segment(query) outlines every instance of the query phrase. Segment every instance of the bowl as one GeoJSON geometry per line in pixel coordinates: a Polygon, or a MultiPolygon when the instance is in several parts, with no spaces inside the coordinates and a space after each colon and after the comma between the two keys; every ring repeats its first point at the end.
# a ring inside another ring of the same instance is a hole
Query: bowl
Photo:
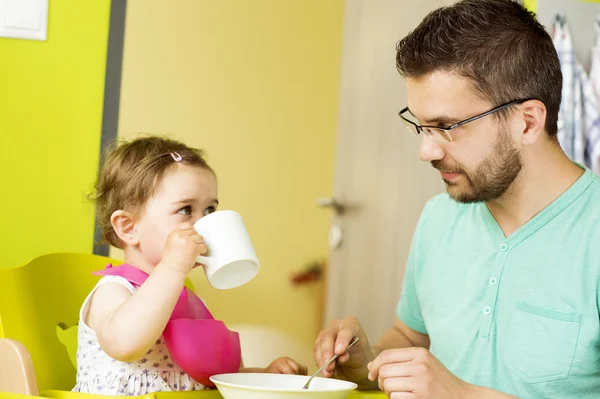
{"type": "Polygon", "coordinates": [[[215,375],[210,378],[220,392],[224,399],[345,399],[351,391],[357,388],[356,384],[346,381],[316,377],[311,382],[309,389],[305,390],[302,389],[309,377],[305,376],[262,373],[236,373],[215,375]]]}

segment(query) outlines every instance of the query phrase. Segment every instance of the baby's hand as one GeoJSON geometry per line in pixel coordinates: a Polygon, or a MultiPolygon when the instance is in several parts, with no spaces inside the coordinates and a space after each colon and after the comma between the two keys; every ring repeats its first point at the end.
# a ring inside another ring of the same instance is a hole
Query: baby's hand
{"type": "Polygon", "coordinates": [[[298,363],[295,361],[287,357],[282,357],[275,360],[265,369],[265,373],[280,374],[288,374],[303,375],[307,375],[307,367],[298,363]]]}
{"type": "Polygon", "coordinates": [[[183,223],[170,233],[166,241],[161,263],[178,270],[186,275],[192,270],[195,265],[197,256],[205,254],[208,249],[202,237],[198,234],[190,223],[183,223]]]}

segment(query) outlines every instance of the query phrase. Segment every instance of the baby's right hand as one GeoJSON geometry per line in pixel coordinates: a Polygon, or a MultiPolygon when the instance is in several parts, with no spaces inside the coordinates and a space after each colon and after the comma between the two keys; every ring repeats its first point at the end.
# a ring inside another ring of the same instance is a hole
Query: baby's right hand
{"type": "Polygon", "coordinates": [[[169,267],[176,269],[186,275],[194,268],[197,256],[205,254],[208,249],[202,237],[198,234],[190,223],[183,223],[170,233],[166,241],[161,262],[169,267]]]}

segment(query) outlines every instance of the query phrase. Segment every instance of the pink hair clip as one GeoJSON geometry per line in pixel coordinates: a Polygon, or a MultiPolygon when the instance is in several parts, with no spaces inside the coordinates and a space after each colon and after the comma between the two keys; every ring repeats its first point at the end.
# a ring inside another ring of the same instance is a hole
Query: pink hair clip
{"type": "Polygon", "coordinates": [[[174,160],[174,161],[178,162],[182,161],[182,157],[176,152],[174,152],[170,153],[170,154],[174,160]]]}

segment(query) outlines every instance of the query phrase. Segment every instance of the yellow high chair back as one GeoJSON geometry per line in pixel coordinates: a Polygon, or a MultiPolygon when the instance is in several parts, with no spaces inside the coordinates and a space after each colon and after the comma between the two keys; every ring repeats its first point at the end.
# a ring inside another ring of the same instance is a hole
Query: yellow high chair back
{"type": "Polygon", "coordinates": [[[53,389],[70,390],[74,387],[76,371],[69,357],[67,349],[59,340],[57,333],[57,325],[69,326],[78,324],[80,306],[100,278],[90,273],[104,268],[107,263],[122,263],[105,257],[88,254],[68,253],[57,253],[41,256],[23,266],[7,269],[0,269],[0,338],[9,338],[17,340],[26,347],[32,358],[39,390],[53,389]]]}

